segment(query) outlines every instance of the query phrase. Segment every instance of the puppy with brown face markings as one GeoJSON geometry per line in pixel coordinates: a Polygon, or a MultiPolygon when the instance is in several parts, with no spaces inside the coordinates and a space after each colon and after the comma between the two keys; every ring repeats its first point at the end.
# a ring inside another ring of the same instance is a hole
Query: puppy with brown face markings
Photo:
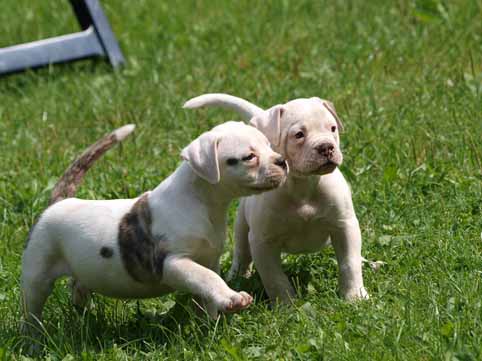
{"type": "Polygon", "coordinates": [[[283,158],[272,150],[266,137],[256,129],[241,122],[227,122],[203,134],[181,151],[184,161],[177,170],[153,190],[133,199],[101,200],[83,200],[71,197],[86,170],[99,155],[117,141],[124,138],[134,127],[122,128],[106,138],[112,139],[106,148],[104,139],[86,151],[69,169],[54,189],[51,206],[47,208],[31,231],[28,243],[23,255],[21,289],[26,328],[41,318],[42,310],[56,279],[65,275],[73,278],[73,303],[84,306],[91,292],[117,298],[140,298],[155,297],[177,290],[187,291],[205,300],[208,313],[214,317],[218,311],[229,312],[241,310],[252,302],[251,296],[244,292],[237,292],[229,288],[219,275],[219,259],[222,253],[226,234],[226,216],[228,205],[234,198],[256,194],[279,187],[286,179],[287,167],[283,158]]]}
{"type": "Polygon", "coordinates": [[[338,167],[343,159],[340,147],[339,132],[343,127],[332,103],[319,98],[297,99],[281,105],[274,106],[266,111],[243,99],[225,94],[207,94],[189,100],[183,107],[194,108],[206,106],[218,106],[233,109],[241,114],[268,137],[274,149],[286,158],[290,170],[287,182],[274,191],[242,199],[239,207],[235,229],[235,251],[229,277],[246,274],[252,259],[271,300],[289,302],[294,296],[294,290],[281,266],[281,253],[298,253],[315,252],[331,243],[334,247],[339,267],[339,289],[342,296],[349,300],[368,298],[368,294],[364,287],[362,275],[361,236],[359,225],[352,202],[350,189],[338,167]]]}

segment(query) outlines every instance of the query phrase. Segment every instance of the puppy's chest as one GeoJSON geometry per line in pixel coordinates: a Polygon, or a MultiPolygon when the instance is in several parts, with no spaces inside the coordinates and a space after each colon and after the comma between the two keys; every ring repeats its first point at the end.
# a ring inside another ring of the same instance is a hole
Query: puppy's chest
{"type": "Polygon", "coordinates": [[[327,245],[329,241],[329,236],[332,225],[330,221],[330,209],[313,203],[304,203],[293,207],[287,212],[283,218],[273,223],[283,225],[273,232],[277,235],[274,237],[281,247],[284,252],[293,253],[306,253],[318,251],[327,245]]]}
{"type": "Polygon", "coordinates": [[[319,222],[291,222],[285,225],[285,232],[277,235],[277,240],[283,252],[292,253],[305,253],[316,252],[325,247],[329,242],[329,226],[319,222]]]}
{"type": "Polygon", "coordinates": [[[288,217],[293,220],[308,223],[316,223],[325,222],[329,221],[330,215],[334,210],[328,205],[316,200],[317,201],[307,201],[296,203],[291,205],[288,210],[288,217]]]}

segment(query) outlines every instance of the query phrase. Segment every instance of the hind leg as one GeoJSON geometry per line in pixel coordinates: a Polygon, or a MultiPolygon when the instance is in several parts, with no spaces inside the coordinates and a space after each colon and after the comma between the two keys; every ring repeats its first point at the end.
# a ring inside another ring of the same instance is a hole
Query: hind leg
{"type": "Polygon", "coordinates": [[[42,311],[45,303],[53,288],[54,280],[46,278],[42,276],[37,277],[28,275],[22,277],[21,294],[21,305],[23,312],[23,318],[20,325],[20,332],[26,337],[24,347],[24,351],[29,355],[36,355],[40,350],[42,337],[43,331],[42,333],[43,326],[41,321],[42,317],[42,311]]]}
{"type": "Polygon", "coordinates": [[[25,340],[25,352],[30,355],[34,355],[39,352],[43,335],[42,313],[46,300],[51,293],[55,282],[62,274],[60,270],[65,267],[53,264],[52,268],[37,266],[25,268],[22,273],[21,288],[21,305],[23,312],[23,318],[21,322],[20,330],[23,335],[27,337],[25,340]]]}
{"type": "Polygon", "coordinates": [[[55,280],[49,277],[45,274],[35,274],[33,275],[26,275],[22,276],[22,283],[21,290],[22,304],[21,304],[24,316],[22,327],[23,334],[31,335],[38,333],[42,318],[42,313],[44,305],[53,288],[55,280]]]}
{"type": "Polygon", "coordinates": [[[245,217],[243,204],[242,202],[238,210],[235,226],[235,241],[232,265],[226,279],[231,280],[238,276],[249,277],[249,268],[252,261],[252,257],[250,249],[248,233],[249,235],[249,226],[245,217]]]}
{"type": "Polygon", "coordinates": [[[24,333],[32,335],[36,334],[41,324],[43,307],[48,297],[51,293],[55,282],[58,278],[69,273],[68,268],[64,261],[57,256],[54,248],[48,240],[42,239],[31,239],[30,243],[24,251],[22,262],[21,291],[21,308],[23,311],[23,318],[22,329],[24,333]]]}
{"type": "Polygon", "coordinates": [[[91,294],[90,290],[85,287],[77,280],[76,279],[72,278],[70,284],[71,288],[72,302],[74,306],[80,309],[85,309],[89,306],[91,298],[91,294]]]}
{"type": "Polygon", "coordinates": [[[47,268],[30,267],[28,270],[23,269],[21,284],[21,306],[23,313],[23,318],[20,325],[20,332],[26,337],[24,347],[24,351],[29,355],[36,355],[40,350],[43,334],[42,313],[45,303],[53,288],[55,281],[58,277],[57,275],[49,272],[47,268]]]}

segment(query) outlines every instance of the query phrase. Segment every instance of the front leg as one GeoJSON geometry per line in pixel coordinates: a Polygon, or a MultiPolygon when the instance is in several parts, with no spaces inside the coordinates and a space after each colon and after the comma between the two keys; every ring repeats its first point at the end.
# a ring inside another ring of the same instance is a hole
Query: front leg
{"type": "Polygon", "coordinates": [[[245,292],[236,292],[228,287],[221,277],[215,272],[201,265],[186,257],[174,256],[167,256],[164,265],[162,282],[174,289],[189,292],[206,300],[213,303],[218,311],[225,312],[231,312],[238,311],[247,307],[252,303],[252,297],[245,292]]]}
{"type": "Polygon", "coordinates": [[[253,260],[257,271],[260,275],[263,284],[271,302],[279,302],[287,304],[291,303],[296,294],[288,278],[282,269],[281,260],[281,253],[279,249],[273,245],[252,239],[250,238],[250,243],[253,260]]]}
{"type": "Polygon", "coordinates": [[[348,220],[340,222],[335,230],[331,234],[332,242],[336,255],[339,268],[339,290],[342,297],[348,300],[365,299],[369,297],[367,292],[364,287],[362,273],[361,240],[361,234],[357,218],[353,218],[348,220]]]}
{"type": "MultiPolygon", "coordinates": [[[[214,301],[208,299],[202,298],[197,297],[196,303],[197,301],[197,303],[200,307],[199,311],[202,311],[208,314],[212,319],[216,319],[218,315],[218,310],[216,305],[214,301]]],[[[210,266],[210,270],[211,268],[216,274],[220,275],[220,269],[221,269],[219,256],[210,266]]]]}

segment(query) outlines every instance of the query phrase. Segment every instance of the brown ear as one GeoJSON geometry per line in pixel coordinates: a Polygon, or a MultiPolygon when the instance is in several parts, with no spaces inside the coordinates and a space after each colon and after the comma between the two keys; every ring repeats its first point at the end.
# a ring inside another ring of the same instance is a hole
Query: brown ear
{"type": "Polygon", "coordinates": [[[332,114],[335,119],[336,120],[339,131],[343,131],[345,129],[341,120],[338,116],[336,112],[335,108],[332,102],[326,100],[322,100],[323,104],[328,111],[332,114]]]}

